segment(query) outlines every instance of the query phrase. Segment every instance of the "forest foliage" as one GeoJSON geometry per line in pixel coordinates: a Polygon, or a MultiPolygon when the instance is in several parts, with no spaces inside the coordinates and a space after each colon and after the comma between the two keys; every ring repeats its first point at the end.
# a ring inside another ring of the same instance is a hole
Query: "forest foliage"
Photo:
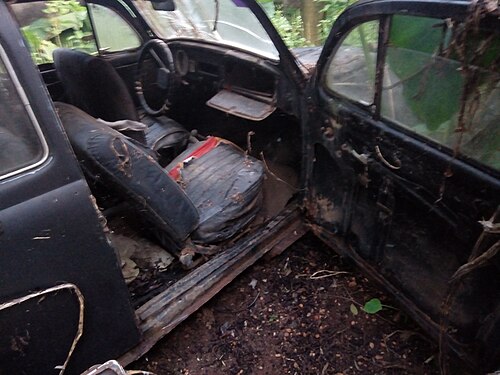
{"type": "MultiPolygon", "coordinates": [[[[95,52],[96,47],[92,39],[91,26],[86,14],[86,7],[76,0],[55,0],[46,2],[45,16],[28,25],[22,27],[22,31],[32,50],[32,56],[37,64],[52,62],[52,51],[59,47],[73,48],[90,52],[95,52]]],[[[319,45],[323,45],[334,21],[347,6],[355,2],[355,0],[257,0],[267,13],[276,28],[289,48],[319,45]]]]}
{"type": "Polygon", "coordinates": [[[96,52],[96,46],[92,34],[90,22],[87,16],[87,9],[76,0],[59,0],[55,1],[47,1],[46,6],[43,12],[47,16],[38,19],[30,24],[21,28],[21,30],[31,49],[32,57],[37,64],[47,63],[52,61],[52,53],[56,48],[61,47],[72,48],[89,52],[96,52]]]}
{"type": "Polygon", "coordinates": [[[272,22],[289,48],[303,47],[308,46],[319,46],[323,45],[329,33],[334,22],[338,17],[349,5],[353,4],[357,0],[257,0],[266,11],[272,22]]]}

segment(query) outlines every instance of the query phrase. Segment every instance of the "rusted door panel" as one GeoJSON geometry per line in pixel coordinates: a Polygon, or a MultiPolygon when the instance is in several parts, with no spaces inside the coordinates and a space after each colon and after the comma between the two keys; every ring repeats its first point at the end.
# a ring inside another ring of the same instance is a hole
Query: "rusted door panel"
{"type": "Polygon", "coordinates": [[[9,79],[17,79],[28,102],[11,109],[13,113],[29,107],[33,112],[28,125],[38,123],[48,147],[48,156],[40,165],[0,180],[0,354],[1,372],[20,374],[45,374],[54,373],[54,366],[63,366],[69,354],[72,342],[77,335],[79,321],[83,327],[83,334],[76,345],[69,361],[66,374],[78,374],[93,364],[117,356],[138,342],[139,336],[125,283],[122,277],[116,255],[106,239],[86,183],[76,161],[38,72],[32,62],[18,29],[4,2],[0,2],[0,44],[8,57],[2,59],[10,62],[14,72],[9,71],[9,79]],[[63,284],[73,284],[74,288],[64,288],[37,297],[35,293],[63,284]],[[83,300],[75,291],[82,292],[83,300]]]}
{"type": "Polygon", "coordinates": [[[90,200],[88,188],[83,181],[77,181],[20,204],[0,211],[3,233],[0,238],[0,303],[6,303],[61,284],[72,283],[83,295],[82,307],[74,290],[66,289],[21,302],[0,311],[0,360],[2,371],[13,373],[52,373],[55,366],[63,365],[70,351],[71,345],[78,331],[79,315],[83,306],[83,335],[77,344],[69,362],[67,374],[77,374],[94,364],[116,357],[136,343],[139,337],[129,299],[116,256],[107,243],[90,200]]]}
{"type": "Polygon", "coordinates": [[[377,136],[375,123],[367,118],[349,103],[339,107],[335,104],[327,108],[329,100],[325,98],[322,114],[322,123],[328,127],[321,129],[314,143],[314,161],[312,169],[311,197],[308,201],[308,208],[315,221],[322,224],[331,231],[347,237],[365,257],[376,258],[378,243],[383,242],[383,229],[387,221],[379,212],[391,212],[392,187],[384,173],[373,173],[371,156],[374,142],[377,136]]]}
{"type": "MultiPolygon", "coordinates": [[[[441,317],[441,306],[449,291],[449,281],[457,269],[467,262],[483,228],[479,221],[491,218],[497,207],[500,188],[499,181],[421,142],[416,141],[377,122],[337,113],[328,118],[341,126],[334,138],[328,139],[323,134],[314,141],[314,160],[308,205],[308,212],[312,220],[331,233],[335,233],[347,239],[355,252],[380,272],[383,277],[411,300],[419,310],[439,324],[441,317]],[[388,159],[400,169],[392,169],[386,165],[388,159]],[[451,167],[453,176],[447,174],[451,167]],[[366,165],[361,159],[367,157],[366,165]],[[340,125],[339,117],[345,121],[340,125]]],[[[486,320],[497,328],[499,323],[492,323],[499,304],[498,259],[488,266],[475,271],[465,279],[454,297],[449,316],[449,326],[454,328],[454,337],[463,344],[472,345],[480,352],[490,351],[494,334],[478,336],[486,320]]]]}
{"type": "MultiPolygon", "coordinates": [[[[499,362],[498,340],[492,332],[498,331],[500,303],[499,257],[493,253],[488,261],[470,272],[452,287],[449,282],[457,270],[473,258],[473,252],[483,231],[481,221],[490,219],[499,206],[500,180],[495,172],[452,156],[450,152],[391,124],[378,120],[375,109],[354,104],[321,88],[322,70],[343,34],[358,22],[364,22],[383,10],[360,6],[349,16],[344,17],[333,31],[319,61],[316,74],[310,83],[308,95],[312,100],[307,105],[308,118],[306,127],[310,143],[306,173],[309,183],[307,202],[308,214],[315,230],[323,239],[343,237],[347,248],[345,252],[371,273],[377,272],[377,278],[403,303],[410,301],[406,306],[422,322],[433,322],[425,326],[435,337],[439,336],[440,325],[452,348],[477,367],[492,368],[499,362]],[[441,309],[445,301],[446,311],[441,309]]],[[[498,234],[490,233],[488,243],[482,241],[480,255],[499,242],[498,234]]],[[[405,14],[422,14],[422,8],[416,3],[405,3],[405,14]]],[[[400,4],[387,2],[384,14],[401,11],[400,4]]],[[[378,64],[384,62],[379,53],[378,64]]]]}

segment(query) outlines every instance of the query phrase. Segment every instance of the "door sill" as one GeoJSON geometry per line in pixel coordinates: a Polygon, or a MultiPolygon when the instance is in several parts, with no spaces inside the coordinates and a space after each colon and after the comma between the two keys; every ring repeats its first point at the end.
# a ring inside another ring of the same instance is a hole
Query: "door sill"
{"type": "Polygon", "coordinates": [[[124,367],[138,359],[146,353],[162,338],[209,300],[245,270],[266,254],[279,254],[299,239],[307,232],[298,206],[293,205],[255,232],[243,238],[234,245],[210,260],[136,310],[138,325],[142,338],[140,343],[117,360],[124,367]]]}

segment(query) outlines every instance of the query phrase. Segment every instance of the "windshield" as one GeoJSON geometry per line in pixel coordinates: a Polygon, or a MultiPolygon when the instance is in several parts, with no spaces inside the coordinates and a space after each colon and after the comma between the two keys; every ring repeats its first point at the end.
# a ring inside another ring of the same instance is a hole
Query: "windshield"
{"type": "Polygon", "coordinates": [[[155,10],[151,2],[147,0],[135,0],[135,4],[144,17],[149,21],[150,25],[157,34],[164,39],[187,38],[214,42],[240,48],[275,60],[279,60],[279,54],[264,28],[252,12],[239,0],[175,0],[175,11],[155,10]]]}

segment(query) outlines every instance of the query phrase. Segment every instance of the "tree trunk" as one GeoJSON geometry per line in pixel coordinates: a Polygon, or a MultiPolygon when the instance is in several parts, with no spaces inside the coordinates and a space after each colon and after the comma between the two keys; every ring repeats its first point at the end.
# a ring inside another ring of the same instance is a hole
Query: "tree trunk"
{"type": "Polygon", "coordinates": [[[316,1],[312,0],[302,0],[301,9],[301,14],[303,22],[304,28],[304,36],[306,40],[310,43],[314,45],[319,45],[319,39],[318,24],[320,20],[320,9],[319,5],[316,1]]]}

